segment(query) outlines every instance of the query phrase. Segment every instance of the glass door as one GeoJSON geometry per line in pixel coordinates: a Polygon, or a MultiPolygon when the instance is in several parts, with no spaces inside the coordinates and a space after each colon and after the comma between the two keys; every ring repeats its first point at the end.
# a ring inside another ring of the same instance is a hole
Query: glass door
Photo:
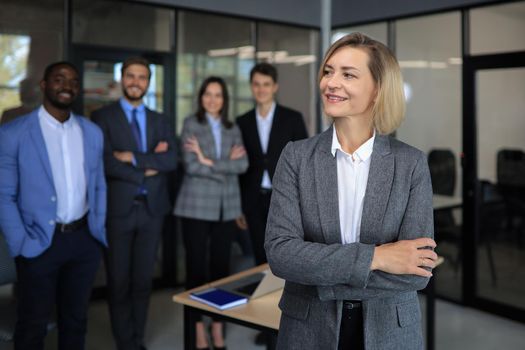
{"type": "Polygon", "coordinates": [[[525,271],[522,267],[525,263],[525,77],[525,52],[476,56],[468,60],[466,72],[467,84],[472,88],[471,93],[464,101],[475,117],[468,122],[467,150],[469,161],[466,183],[467,213],[465,219],[469,227],[465,232],[472,232],[468,238],[466,260],[470,261],[466,269],[466,298],[474,305],[491,312],[525,322],[525,271]]]}

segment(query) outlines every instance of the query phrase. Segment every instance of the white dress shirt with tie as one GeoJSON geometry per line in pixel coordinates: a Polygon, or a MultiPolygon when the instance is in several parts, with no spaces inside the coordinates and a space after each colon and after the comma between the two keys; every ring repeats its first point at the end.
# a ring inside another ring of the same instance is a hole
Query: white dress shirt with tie
{"type": "Polygon", "coordinates": [[[63,123],[61,123],[48,113],[45,108],[41,105],[38,115],[50,163],[56,195],[49,200],[57,202],[57,214],[56,221],[62,223],[69,223],[83,217],[88,212],[87,191],[87,186],[84,167],[84,160],[83,137],[82,130],[75,116],[71,113],[69,119],[63,123]]]}

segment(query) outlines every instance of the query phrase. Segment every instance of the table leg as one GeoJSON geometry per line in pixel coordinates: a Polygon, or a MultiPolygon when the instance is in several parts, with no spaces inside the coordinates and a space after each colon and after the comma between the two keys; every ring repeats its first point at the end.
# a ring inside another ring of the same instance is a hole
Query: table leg
{"type": "Polygon", "coordinates": [[[277,339],[277,333],[275,332],[265,332],[266,334],[266,349],[269,350],[274,350],[276,349],[277,339]]]}
{"type": "Polygon", "coordinates": [[[435,286],[434,282],[435,276],[433,276],[430,280],[427,286],[426,291],[426,340],[427,344],[426,349],[429,350],[434,350],[435,346],[435,286]]]}
{"type": "Polygon", "coordinates": [[[184,349],[187,350],[193,350],[196,338],[195,327],[192,323],[192,322],[195,318],[191,316],[193,312],[190,307],[184,306],[183,311],[184,309],[184,325],[183,323],[184,331],[184,349]]]}

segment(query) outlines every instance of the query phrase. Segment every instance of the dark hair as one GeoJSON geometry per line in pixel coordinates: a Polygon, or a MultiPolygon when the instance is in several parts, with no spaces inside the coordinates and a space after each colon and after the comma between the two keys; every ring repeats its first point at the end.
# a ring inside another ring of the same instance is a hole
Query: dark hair
{"type": "Polygon", "coordinates": [[[278,76],[276,68],[272,65],[268,63],[262,62],[264,63],[259,63],[257,64],[251,69],[250,74],[250,82],[251,82],[255,73],[257,73],[271,77],[274,83],[277,83],[278,79],[278,76]]]}
{"type": "Polygon", "coordinates": [[[151,71],[149,65],[149,61],[142,57],[130,57],[125,60],[122,65],[121,70],[121,75],[123,76],[126,69],[131,65],[136,65],[134,64],[145,66],[148,71],[148,79],[152,78],[151,77],[151,71]]]}
{"type": "Polygon", "coordinates": [[[55,69],[59,66],[66,66],[70,68],[75,71],[75,72],[80,78],[80,73],[76,66],[71,63],[67,61],[58,61],[60,62],[55,62],[48,65],[45,69],[44,74],[42,80],[46,82],[49,78],[54,69],[55,69]]]}
{"type": "Polygon", "coordinates": [[[226,85],[223,79],[219,77],[214,76],[210,76],[203,81],[199,90],[198,95],[198,99],[197,103],[198,107],[196,114],[197,120],[201,123],[206,123],[206,112],[202,102],[202,98],[208,86],[212,83],[216,83],[220,85],[222,91],[223,103],[220,113],[221,122],[224,127],[229,129],[233,126],[232,122],[228,120],[228,113],[229,97],[226,85]]]}

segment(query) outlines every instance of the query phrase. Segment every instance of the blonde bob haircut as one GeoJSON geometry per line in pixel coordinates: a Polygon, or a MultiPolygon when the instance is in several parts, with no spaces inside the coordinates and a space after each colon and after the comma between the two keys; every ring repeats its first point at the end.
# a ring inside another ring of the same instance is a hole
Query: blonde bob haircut
{"type": "Polygon", "coordinates": [[[395,57],[388,47],[381,43],[368,37],[361,33],[356,32],[351,34],[346,35],[331,45],[326,53],[319,70],[318,81],[320,82],[322,78],[326,63],[336,51],[342,48],[349,47],[364,50],[368,55],[368,67],[370,71],[377,88],[377,94],[372,111],[374,128],[379,134],[386,135],[395,131],[403,121],[405,113],[405,100],[402,77],[399,65],[395,57]]]}

